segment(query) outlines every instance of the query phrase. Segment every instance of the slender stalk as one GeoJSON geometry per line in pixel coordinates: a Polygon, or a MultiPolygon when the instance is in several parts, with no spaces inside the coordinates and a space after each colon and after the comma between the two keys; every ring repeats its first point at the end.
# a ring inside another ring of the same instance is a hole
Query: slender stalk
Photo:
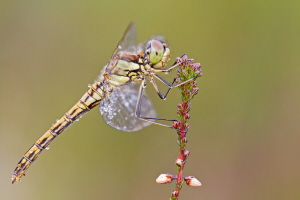
{"type": "MultiPolygon", "coordinates": [[[[200,186],[201,184],[195,177],[191,176],[187,177],[183,177],[183,171],[186,161],[186,160],[190,153],[186,148],[187,140],[186,136],[189,128],[188,120],[191,116],[187,113],[190,111],[192,105],[190,100],[198,93],[197,82],[193,81],[179,87],[181,95],[182,102],[178,104],[177,113],[178,121],[174,122],[173,127],[177,129],[178,138],[177,140],[179,152],[176,162],[177,176],[174,176],[174,180],[176,178],[175,190],[172,192],[170,200],[178,200],[181,189],[184,181],[190,186],[200,186]]],[[[177,63],[181,63],[177,70],[177,74],[178,76],[177,81],[180,82],[187,80],[194,77],[196,78],[202,75],[201,67],[200,63],[194,63],[193,59],[188,59],[186,55],[182,55],[184,56],[177,58],[177,63]]]]}
{"type": "Polygon", "coordinates": [[[191,116],[187,113],[191,110],[191,100],[198,92],[197,83],[195,79],[202,75],[201,67],[200,63],[194,63],[193,59],[188,59],[186,55],[182,55],[184,56],[177,58],[177,63],[181,63],[178,67],[177,72],[178,77],[176,80],[178,83],[194,78],[194,80],[185,84],[181,85],[179,89],[181,93],[181,98],[182,102],[178,104],[177,109],[177,113],[178,121],[173,122],[173,126],[177,131],[178,137],[177,141],[178,145],[179,154],[176,160],[176,165],[177,175],[168,174],[161,174],[156,180],[157,183],[163,184],[170,183],[176,179],[175,190],[171,194],[170,200],[178,200],[184,182],[189,186],[201,186],[201,183],[193,176],[183,177],[183,171],[187,158],[190,153],[186,148],[187,140],[186,136],[189,128],[188,120],[191,116]]]}

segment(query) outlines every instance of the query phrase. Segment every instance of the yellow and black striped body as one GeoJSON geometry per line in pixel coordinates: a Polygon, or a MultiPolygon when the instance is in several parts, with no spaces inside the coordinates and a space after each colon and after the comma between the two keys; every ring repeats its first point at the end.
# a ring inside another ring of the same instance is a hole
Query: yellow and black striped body
{"type": "Polygon", "coordinates": [[[90,110],[99,104],[101,100],[107,96],[112,90],[113,86],[106,83],[106,80],[101,82],[95,82],[89,89],[73,107],[60,119],[40,138],[36,141],[32,147],[25,153],[23,157],[19,162],[12,176],[12,183],[18,182],[25,173],[25,172],[29,167],[33,161],[35,161],[41,152],[49,146],[52,141],[74,122],[78,120],[82,116],[90,110]]]}

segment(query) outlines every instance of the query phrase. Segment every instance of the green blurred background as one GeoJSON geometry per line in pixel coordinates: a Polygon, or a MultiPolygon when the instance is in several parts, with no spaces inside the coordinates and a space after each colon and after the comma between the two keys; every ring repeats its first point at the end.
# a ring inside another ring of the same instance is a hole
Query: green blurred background
{"type": "MultiPolygon", "coordinates": [[[[168,199],[175,184],[161,185],[154,183],[160,173],[175,173],[175,159],[177,155],[176,136],[174,131],[154,125],[136,133],[125,133],[111,128],[104,123],[97,108],[90,112],[77,123],[73,125],[52,144],[50,150],[42,153],[39,159],[32,165],[21,183],[11,186],[10,177],[17,163],[29,147],[59,118],[78,100],[87,89],[87,85],[95,80],[103,66],[109,61],[111,54],[129,22],[135,21],[141,42],[156,34],[162,34],[168,39],[173,55],[171,63],[184,53],[202,64],[203,76],[198,79],[199,93],[193,101],[187,147],[191,151],[183,175],[195,175],[204,185],[199,188],[184,186],[180,199],[231,200],[277,200],[300,199],[300,161],[299,156],[300,126],[299,54],[300,50],[300,1],[236,1],[224,0],[214,1],[87,1],[12,1],[0,1],[0,84],[1,88],[0,151],[0,200],[21,200],[108,199],[168,199]]],[[[178,89],[173,91],[166,101],[161,101],[150,86],[148,91],[161,117],[175,117],[176,105],[180,100],[178,89]]]]}

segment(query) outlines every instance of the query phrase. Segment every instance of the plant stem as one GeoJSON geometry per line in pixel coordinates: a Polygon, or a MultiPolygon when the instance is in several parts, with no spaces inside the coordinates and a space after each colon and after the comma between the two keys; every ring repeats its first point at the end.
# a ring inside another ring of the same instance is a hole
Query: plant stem
{"type": "MultiPolygon", "coordinates": [[[[191,116],[187,113],[191,110],[191,99],[198,93],[197,82],[194,80],[180,86],[179,87],[181,92],[182,102],[178,104],[177,113],[178,121],[174,122],[173,127],[177,129],[178,138],[177,141],[179,150],[179,154],[176,160],[176,165],[177,173],[176,180],[175,189],[172,193],[170,200],[178,200],[181,189],[184,181],[189,185],[193,182],[190,180],[195,179],[197,183],[199,182],[199,185],[192,185],[194,186],[200,186],[201,184],[198,180],[191,176],[189,177],[183,177],[183,171],[186,160],[190,153],[186,148],[187,140],[186,136],[189,128],[188,120],[191,116]]],[[[202,71],[200,69],[201,66],[200,63],[194,63],[193,59],[188,59],[186,55],[182,55],[184,56],[177,58],[177,63],[181,63],[176,71],[178,76],[177,81],[179,83],[188,80],[192,78],[196,78],[202,75],[202,71]]]]}

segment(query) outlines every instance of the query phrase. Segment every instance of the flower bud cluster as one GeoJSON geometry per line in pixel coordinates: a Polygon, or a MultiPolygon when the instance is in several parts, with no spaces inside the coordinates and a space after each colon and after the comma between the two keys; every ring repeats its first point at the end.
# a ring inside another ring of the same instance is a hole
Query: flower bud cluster
{"type": "MultiPolygon", "coordinates": [[[[194,59],[188,59],[186,55],[181,56],[183,57],[178,57],[176,63],[181,63],[178,68],[177,70],[177,74],[179,78],[175,80],[178,83],[191,79],[195,79],[198,77],[202,76],[202,70],[199,68],[201,67],[200,63],[194,63],[194,59]]],[[[189,101],[190,100],[194,97],[194,95],[198,93],[197,83],[196,81],[192,81],[182,85],[178,88],[181,90],[183,100],[189,101]]]]}

